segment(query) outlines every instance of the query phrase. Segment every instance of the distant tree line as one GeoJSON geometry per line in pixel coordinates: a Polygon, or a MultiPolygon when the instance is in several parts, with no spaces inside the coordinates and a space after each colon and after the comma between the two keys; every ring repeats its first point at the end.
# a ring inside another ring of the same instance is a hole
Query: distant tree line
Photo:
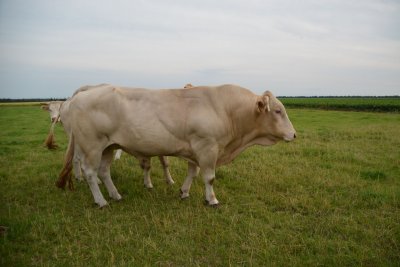
{"type": "Polygon", "coordinates": [[[26,98],[18,99],[4,98],[0,98],[0,103],[17,102],[41,102],[58,101],[64,101],[67,99],[65,98],[26,98]]]}

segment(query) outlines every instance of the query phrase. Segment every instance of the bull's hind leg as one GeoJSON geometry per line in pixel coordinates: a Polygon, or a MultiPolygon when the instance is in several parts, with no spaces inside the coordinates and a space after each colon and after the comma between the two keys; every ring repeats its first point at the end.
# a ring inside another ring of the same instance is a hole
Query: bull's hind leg
{"type": "Polygon", "coordinates": [[[144,186],[149,189],[152,189],[153,187],[151,180],[150,174],[151,164],[150,158],[141,158],[143,157],[139,158],[140,162],[140,165],[144,172],[144,186]]]}
{"type": "Polygon", "coordinates": [[[90,154],[83,157],[81,162],[82,164],[81,166],[91,191],[94,198],[95,203],[99,205],[100,208],[105,206],[109,203],[105,200],[99,188],[98,181],[97,183],[98,177],[97,175],[101,159],[101,151],[93,150],[92,150],[90,154]]]}
{"type": "Polygon", "coordinates": [[[181,199],[185,199],[185,198],[189,197],[189,192],[194,178],[198,175],[199,171],[199,167],[195,164],[191,162],[188,162],[188,173],[183,185],[182,184],[181,191],[181,199]]]}
{"type": "Polygon", "coordinates": [[[80,162],[79,158],[76,154],[76,152],[73,158],[73,167],[75,178],[79,181],[83,181],[82,175],[81,172],[80,162]]]}
{"type": "Polygon", "coordinates": [[[123,197],[121,197],[112,181],[110,173],[110,168],[113,158],[113,150],[111,149],[106,149],[103,153],[98,173],[100,177],[103,181],[105,186],[106,187],[110,197],[115,200],[119,200],[123,197]]]}
{"type": "Polygon", "coordinates": [[[167,183],[167,184],[171,185],[175,183],[171,176],[170,172],[169,171],[169,162],[167,157],[163,156],[159,156],[160,163],[162,164],[163,169],[164,173],[164,177],[167,183]]]}
{"type": "MultiPolygon", "coordinates": [[[[81,160],[79,154],[78,156],[78,152],[75,152],[73,159],[73,166],[75,178],[79,181],[83,181],[82,175],[83,169],[81,172],[81,160]]],[[[97,179],[97,183],[100,184],[102,184],[101,183],[100,179],[97,179]]]]}

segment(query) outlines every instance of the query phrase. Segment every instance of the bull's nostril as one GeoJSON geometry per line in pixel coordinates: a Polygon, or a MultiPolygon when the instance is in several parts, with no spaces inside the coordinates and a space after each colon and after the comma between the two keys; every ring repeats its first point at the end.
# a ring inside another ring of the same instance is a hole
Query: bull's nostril
{"type": "Polygon", "coordinates": [[[297,137],[295,132],[294,134],[294,138],[296,138],[297,137]]]}

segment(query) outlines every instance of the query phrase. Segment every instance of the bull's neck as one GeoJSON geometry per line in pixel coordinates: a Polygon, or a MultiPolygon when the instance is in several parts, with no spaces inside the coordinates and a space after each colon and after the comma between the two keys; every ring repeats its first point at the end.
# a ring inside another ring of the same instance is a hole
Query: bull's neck
{"type": "Polygon", "coordinates": [[[235,110],[231,109],[229,112],[231,118],[231,137],[229,141],[226,145],[223,153],[218,161],[218,165],[226,164],[230,162],[243,151],[250,146],[255,145],[259,134],[256,126],[257,120],[257,116],[255,112],[256,96],[252,97],[249,97],[240,101],[236,107],[240,107],[235,110]]]}

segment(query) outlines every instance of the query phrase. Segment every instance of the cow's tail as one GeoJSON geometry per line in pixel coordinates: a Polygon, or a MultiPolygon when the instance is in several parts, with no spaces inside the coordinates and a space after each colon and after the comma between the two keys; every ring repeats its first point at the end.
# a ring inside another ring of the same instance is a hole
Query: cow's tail
{"type": "Polygon", "coordinates": [[[56,149],[58,147],[55,142],[54,131],[55,124],[57,123],[59,117],[58,115],[57,119],[52,122],[49,133],[45,141],[45,145],[46,145],[48,149],[56,149]]]}
{"type": "Polygon", "coordinates": [[[56,183],[56,186],[60,188],[65,189],[65,187],[68,183],[68,188],[72,190],[74,189],[72,177],[72,172],[74,153],[74,146],[75,148],[74,140],[74,136],[71,132],[69,140],[69,143],[65,157],[63,169],[62,169],[58,179],[56,183]]]}

